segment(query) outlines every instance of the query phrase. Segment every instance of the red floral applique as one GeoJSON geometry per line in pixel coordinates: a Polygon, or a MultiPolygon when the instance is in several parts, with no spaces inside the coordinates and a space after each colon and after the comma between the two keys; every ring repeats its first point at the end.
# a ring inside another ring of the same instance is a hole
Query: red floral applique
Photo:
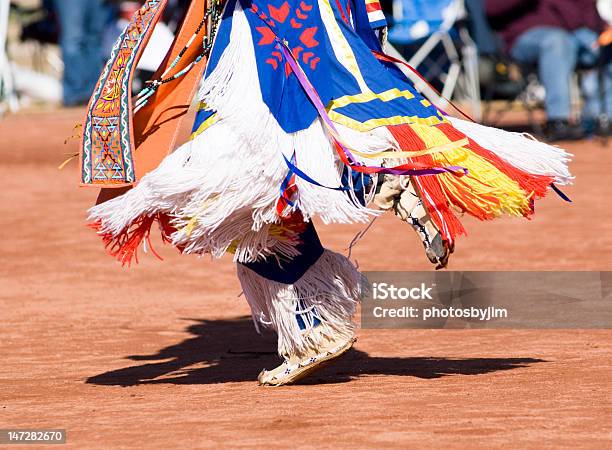
{"type": "MultiPolygon", "coordinates": [[[[306,0],[300,2],[299,7],[292,11],[287,0],[278,7],[271,5],[267,5],[268,12],[267,16],[263,10],[253,3],[251,7],[251,11],[258,15],[268,26],[259,26],[255,28],[260,35],[260,38],[256,45],[261,46],[275,45],[276,35],[275,30],[279,28],[277,25],[286,23],[288,20],[291,28],[298,30],[302,30],[298,37],[300,44],[291,48],[292,52],[298,61],[301,60],[305,65],[304,69],[315,70],[320,61],[320,57],[314,57],[316,53],[316,49],[321,43],[316,39],[318,31],[318,26],[305,27],[305,23],[313,9],[313,5],[306,0]],[[309,51],[301,53],[306,47],[309,51]]],[[[265,60],[275,71],[282,65],[285,71],[285,75],[288,77],[292,70],[287,63],[283,64],[283,58],[281,53],[277,51],[271,51],[271,57],[265,60]]]]}

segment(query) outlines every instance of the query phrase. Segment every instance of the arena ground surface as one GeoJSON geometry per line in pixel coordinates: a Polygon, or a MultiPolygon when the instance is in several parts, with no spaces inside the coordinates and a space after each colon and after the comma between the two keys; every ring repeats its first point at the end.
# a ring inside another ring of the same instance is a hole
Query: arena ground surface
{"type": "MultiPolygon", "coordinates": [[[[141,263],[127,271],[105,254],[97,235],[84,226],[85,211],[95,198],[95,191],[77,187],[76,163],[59,172],[56,166],[78,147],[75,140],[63,144],[82,115],[80,110],[23,113],[0,120],[0,231],[0,428],[66,428],[70,447],[83,448],[337,447],[342,448],[592,447],[604,448],[612,443],[612,332],[587,330],[360,330],[357,347],[341,360],[294,387],[261,388],[254,381],[261,368],[276,364],[274,337],[255,333],[229,257],[219,261],[180,256],[169,248],[161,249],[165,262],[141,254],[141,263]]],[[[491,224],[467,220],[470,236],[459,241],[451,270],[612,270],[611,151],[590,140],[567,145],[576,156],[573,168],[576,184],[566,190],[575,202],[569,206],[554,195],[540,203],[533,221],[503,220],[491,224]]],[[[390,215],[379,220],[352,253],[363,270],[430,270],[415,234],[390,215]]],[[[361,226],[320,227],[323,242],[342,252],[361,226]]]]}

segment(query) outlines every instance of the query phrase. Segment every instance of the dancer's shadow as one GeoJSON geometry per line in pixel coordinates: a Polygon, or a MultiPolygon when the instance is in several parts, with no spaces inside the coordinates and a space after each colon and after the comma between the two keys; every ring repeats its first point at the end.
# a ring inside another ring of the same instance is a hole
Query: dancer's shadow
{"type": "MultiPolygon", "coordinates": [[[[168,383],[173,384],[204,384],[255,380],[262,368],[273,368],[281,362],[275,351],[277,341],[272,333],[267,333],[262,336],[256,334],[250,317],[230,320],[189,320],[196,323],[188,327],[187,331],[196,336],[162,349],[154,355],[136,355],[126,357],[134,361],[146,361],[142,364],[107,372],[87,378],[87,384],[129,386],[143,384],[168,383]]],[[[362,351],[353,349],[336,363],[322,370],[303,382],[307,384],[334,383],[345,382],[357,377],[367,375],[397,375],[431,379],[453,374],[466,375],[476,375],[528,366],[545,360],[530,358],[471,358],[463,359],[416,357],[372,357],[362,351]]]]}

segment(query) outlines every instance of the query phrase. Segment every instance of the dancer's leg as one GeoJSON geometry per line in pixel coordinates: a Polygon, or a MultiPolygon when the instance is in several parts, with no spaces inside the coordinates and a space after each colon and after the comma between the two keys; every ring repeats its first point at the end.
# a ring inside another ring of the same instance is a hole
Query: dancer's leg
{"type": "Polygon", "coordinates": [[[238,275],[245,295],[251,308],[256,327],[263,326],[271,328],[278,333],[278,351],[285,361],[278,367],[270,371],[263,370],[259,378],[260,383],[266,385],[280,385],[293,382],[309,374],[322,364],[341,355],[349,349],[354,341],[354,327],[352,320],[361,290],[361,275],[347,258],[322,247],[313,225],[309,222],[300,234],[301,243],[297,247],[301,254],[288,261],[282,261],[272,257],[253,264],[238,264],[238,275]]]}

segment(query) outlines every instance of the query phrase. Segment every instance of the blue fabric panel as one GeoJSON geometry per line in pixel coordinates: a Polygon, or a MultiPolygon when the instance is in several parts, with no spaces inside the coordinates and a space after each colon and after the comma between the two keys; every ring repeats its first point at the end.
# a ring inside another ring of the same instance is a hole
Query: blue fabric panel
{"type": "Polygon", "coordinates": [[[312,222],[308,222],[306,230],[300,236],[301,243],[297,247],[299,255],[290,260],[281,260],[279,263],[279,258],[272,256],[256,262],[242,264],[254,271],[259,275],[269,280],[287,284],[292,284],[298,281],[319,258],[323,253],[324,249],[319,239],[312,222]]]}
{"type": "Polygon", "coordinates": [[[433,106],[424,106],[421,102],[422,98],[421,96],[410,99],[399,97],[390,101],[383,101],[378,99],[372,100],[366,103],[353,103],[343,107],[335,108],[336,112],[362,122],[364,122],[374,116],[387,118],[399,115],[406,116],[416,116],[422,118],[428,118],[434,116],[441,119],[438,110],[433,106]]]}

